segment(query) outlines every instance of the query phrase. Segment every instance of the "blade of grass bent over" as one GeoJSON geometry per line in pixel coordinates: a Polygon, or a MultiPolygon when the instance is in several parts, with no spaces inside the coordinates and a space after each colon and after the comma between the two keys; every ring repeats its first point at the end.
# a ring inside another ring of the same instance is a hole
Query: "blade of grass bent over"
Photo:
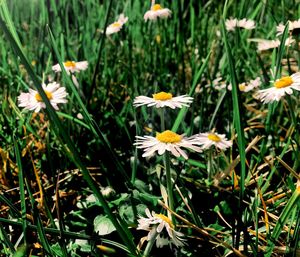
{"type": "Polygon", "coordinates": [[[23,53],[23,52],[14,39],[10,32],[6,26],[4,21],[0,17],[0,26],[2,30],[7,38],[16,54],[20,59],[28,73],[42,99],[46,106],[46,111],[49,117],[50,121],[55,133],[65,144],[66,153],[70,159],[79,168],[82,173],[84,178],[91,189],[98,199],[102,206],[105,212],[108,216],[117,230],[121,238],[131,252],[137,256],[139,255],[133,242],[131,233],[127,227],[121,225],[117,219],[113,214],[98,187],[93,180],[87,168],[83,164],[75,147],[71,139],[65,132],[65,130],[54,109],[50,103],[47,96],[42,87],[39,80],[35,74],[31,66],[23,53]]]}

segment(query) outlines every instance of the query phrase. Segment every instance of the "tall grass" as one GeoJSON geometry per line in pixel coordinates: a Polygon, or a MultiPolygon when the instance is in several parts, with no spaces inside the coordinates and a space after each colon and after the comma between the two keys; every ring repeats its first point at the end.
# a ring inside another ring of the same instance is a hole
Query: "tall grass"
{"type": "Polygon", "coordinates": [[[272,81],[299,70],[299,35],[294,36],[296,43],[288,48],[284,44],[289,35],[287,20],[299,19],[300,10],[294,12],[297,1],[195,1],[191,0],[161,1],[161,5],[173,10],[170,19],[160,19],[156,22],[144,22],[143,15],[151,6],[150,1],[38,0],[1,0],[0,5],[0,64],[1,97],[0,130],[1,142],[0,181],[1,185],[0,204],[0,256],[149,256],[280,256],[299,256],[299,130],[298,91],[270,105],[261,104],[254,92],[241,92],[239,84],[260,76],[263,89],[272,86],[272,81]],[[190,152],[188,160],[166,155],[164,168],[162,156],[144,158],[133,145],[136,135],[153,135],[166,129],[189,136],[202,132],[214,131],[224,134],[233,141],[232,149],[225,151],[205,151],[201,153],[190,152]],[[137,230],[139,217],[145,216],[146,207],[158,213],[171,213],[175,229],[184,234],[185,246],[157,248],[153,241],[146,242],[146,231],[137,230]],[[173,96],[186,94],[195,98],[191,107],[161,112],[154,108],[133,108],[133,98],[139,95],[150,96],[159,91],[172,92],[173,96]],[[68,92],[68,103],[60,106],[59,112],[53,108],[41,84],[57,80],[68,92]],[[18,107],[17,96],[31,88],[37,90],[46,106],[40,113],[33,113],[18,107]],[[79,88],[63,68],[61,73],[54,73],[51,66],[58,63],[62,67],[66,60],[89,61],[88,70],[75,74],[79,84],[79,88]],[[278,22],[286,24],[278,49],[258,52],[252,38],[275,39],[278,22]],[[226,30],[225,21],[231,17],[254,19],[256,23],[256,30],[235,29],[232,33],[226,30]],[[106,26],[117,19],[121,12],[130,18],[119,33],[105,37],[106,26]],[[214,80],[219,77],[232,87],[232,91],[225,89],[217,90],[214,80]],[[114,189],[108,193],[107,188],[114,189]]]}

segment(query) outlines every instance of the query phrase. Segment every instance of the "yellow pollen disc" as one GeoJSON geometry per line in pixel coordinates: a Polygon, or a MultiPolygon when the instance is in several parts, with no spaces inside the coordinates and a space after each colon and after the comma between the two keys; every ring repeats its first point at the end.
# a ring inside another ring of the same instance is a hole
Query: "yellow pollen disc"
{"type": "Polygon", "coordinates": [[[118,22],[114,22],[112,25],[112,27],[116,27],[116,28],[121,26],[122,25],[118,22]]]}
{"type": "Polygon", "coordinates": [[[244,91],[246,87],[246,84],[244,83],[240,84],[239,85],[239,89],[240,91],[244,91]]]}
{"type": "MultiPolygon", "coordinates": [[[[35,98],[38,102],[43,102],[42,98],[39,93],[36,93],[35,98]]],[[[51,100],[53,98],[52,93],[45,90],[44,90],[48,99],[51,100]]]]}
{"type": "Polygon", "coordinates": [[[176,143],[181,141],[181,136],[169,130],[167,130],[161,133],[157,133],[156,138],[158,140],[161,142],[166,143],[176,143]]]}
{"type": "Polygon", "coordinates": [[[158,100],[164,101],[172,99],[172,95],[171,93],[161,92],[160,93],[154,94],[153,95],[153,99],[158,100]]]}
{"type": "Polygon", "coordinates": [[[160,4],[156,4],[152,6],[151,10],[153,11],[157,11],[162,9],[161,5],[160,4]]]}
{"type": "Polygon", "coordinates": [[[162,214],[155,214],[155,217],[162,219],[164,221],[169,224],[171,228],[174,228],[174,226],[171,220],[166,216],[162,214]]]}
{"type": "Polygon", "coordinates": [[[65,63],[64,61],[64,66],[70,68],[75,68],[76,67],[76,63],[73,61],[66,61],[65,63]]]}
{"type": "Polygon", "coordinates": [[[215,142],[220,142],[221,140],[221,138],[215,134],[210,134],[206,137],[209,137],[207,138],[215,142]]]}
{"type": "Polygon", "coordinates": [[[289,76],[285,76],[287,77],[283,77],[276,81],[275,80],[274,86],[277,88],[282,88],[290,86],[293,82],[292,78],[289,76]]]}

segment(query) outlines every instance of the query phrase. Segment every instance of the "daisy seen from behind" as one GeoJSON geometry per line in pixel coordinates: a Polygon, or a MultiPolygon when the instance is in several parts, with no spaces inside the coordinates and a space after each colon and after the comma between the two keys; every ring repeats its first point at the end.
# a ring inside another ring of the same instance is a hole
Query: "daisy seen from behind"
{"type": "Polygon", "coordinates": [[[228,140],[225,136],[224,134],[220,134],[213,132],[208,132],[204,133],[200,133],[197,135],[195,135],[196,139],[198,140],[201,145],[203,149],[209,149],[213,146],[221,150],[225,150],[230,147],[232,146],[232,141],[228,140]]]}
{"type": "Polygon", "coordinates": [[[122,29],[123,25],[128,21],[128,17],[125,17],[124,14],[120,14],[120,15],[117,21],[109,25],[106,29],[106,35],[110,35],[118,32],[122,29]]]}
{"type": "MultiPolygon", "coordinates": [[[[20,107],[24,107],[24,109],[36,112],[36,113],[40,111],[42,109],[46,108],[46,106],[42,99],[42,98],[38,92],[38,91],[31,89],[30,88],[28,93],[21,93],[18,97],[18,106],[20,107]]],[[[66,98],[68,94],[65,88],[60,86],[58,83],[55,82],[47,84],[43,84],[42,87],[48,99],[55,110],[58,110],[58,104],[63,103],[67,103],[67,99],[66,98]]]]}
{"type": "Polygon", "coordinates": [[[167,8],[163,8],[160,4],[155,4],[155,1],[153,0],[151,6],[150,10],[149,10],[145,13],[144,18],[145,21],[150,20],[157,20],[157,18],[168,18],[171,14],[171,10],[167,8]]]}
{"type": "MultiPolygon", "coordinates": [[[[280,45],[280,40],[278,39],[274,40],[256,39],[250,39],[249,41],[253,42],[257,42],[257,50],[260,51],[265,51],[271,49],[278,48],[280,45]]],[[[291,38],[287,38],[285,42],[285,46],[289,46],[296,42],[295,41],[294,39],[290,37],[291,38]]]]}
{"type": "Polygon", "coordinates": [[[148,235],[147,236],[147,241],[151,240],[154,236],[156,239],[156,244],[157,248],[160,248],[168,244],[173,244],[177,247],[180,247],[184,245],[183,240],[184,242],[183,235],[183,234],[175,230],[175,227],[170,218],[162,214],[156,214],[153,210],[150,214],[150,211],[147,207],[145,211],[147,217],[140,217],[138,220],[138,225],[137,229],[140,230],[144,230],[149,231],[148,235]],[[169,239],[161,235],[166,233],[164,231],[167,232],[169,239]]]}
{"type": "MultiPolygon", "coordinates": [[[[300,29],[300,19],[293,21],[288,21],[288,28],[289,32],[293,33],[294,30],[296,30],[300,29]]],[[[276,27],[277,33],[276,35],[279,36],[283,34],[285,27],[286,26],[282,23],[281,23],[276,27]]]]}
{"type": "Polygon", "coordinates": [[[282,77],[274,82],[272,87],[258,91],[257,98],[261,100],[264,103],[271,103],[275,101],[279,101],[281,98],[287,94],[290,95],[292,94],[294,89],[295,90],[300,91],[300,71],[289,76],[282,77]]]}
{"type": "Polygon", "coordinates": [[[174,156],[178,157],[182,156],[183,158],[188,159],[187,153],[181,149],[186,148],[196,151],[194,152],[202,152],[202,149],[199,147],[200,143],[198,139],[193,137],[184,137],[183,135],[179,135],[169,130],[167,130],[161,133],[157,133],[156,137],[150,136],[136,136],[136,140],[134,144],[139,149],[143,149],[144,152],[143,157],[148,157],[152,156],[156,151],[160,155],[164,154],[167,151],[171,152],[174,156]]]}
{"type": "Polygon", "coordinates": [[[229,18],[231,19],[226,19],[225,24],[227,32],[228,31],[234,31],[236,27],[242,28],[247,30],[251,30],[255,28],[256,26],[254,21],[250,19],[243,18],[242,20],[238,20],[237,18],[229,18]]]}
{"type": "MultiPolygon", "coordinates": [[[[79,72],[87,69],[88,67],[88,62],[86,61],[74,62],[76,61],[67,61],[63,63],[63,65],[68,75],[71,73],[79,73],[79,72]]],[[[55,72],[61,72],[61,68],[59,64],[55,64],[57,65],[52,66],[52,70],[55,72]]]]}
{"type": "Polygon", "coordinates": [[[149,107],[154,106],[157,108],[168,107],[172,109],[185,107],[189,107],[193,100],[193,98],[188,96],[189,95],[183,95],[175,97],[170,93],[162,92],[158,92],[160,93],[153,94],[152,99],[151,97],[143,96],[139,96],[134,99],[133,106],[137,107],[145,105],[149,107]]]}

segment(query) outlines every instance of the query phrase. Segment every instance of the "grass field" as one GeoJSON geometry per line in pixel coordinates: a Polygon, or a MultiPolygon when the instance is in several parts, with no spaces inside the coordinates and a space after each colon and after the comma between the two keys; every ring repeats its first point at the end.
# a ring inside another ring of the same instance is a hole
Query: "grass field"
{"type": "Polygon", "coordinates": [[[300,4],[299,0],[229,1],[180,0],[155,2],[134,0],[0,0],[0,93],[1,97],[0,130],[0,256],[125,256],[148,257],[175,256],[179,257],[244,256],[300,256],[300,165],[300,119],[299,115],[300,67],[300,4]]]}

